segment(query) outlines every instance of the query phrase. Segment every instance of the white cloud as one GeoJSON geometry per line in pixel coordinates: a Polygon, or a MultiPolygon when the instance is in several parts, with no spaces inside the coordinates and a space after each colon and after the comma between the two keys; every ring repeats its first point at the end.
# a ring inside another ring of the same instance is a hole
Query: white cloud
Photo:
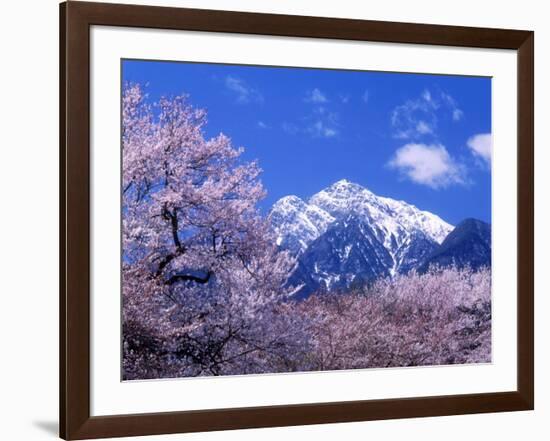
{"type": "Polygon", "coordinates": [[[339,133],[334,127],[328,126],[326,122],[321,120],[318,120],[306,128],[306,131],[315,137],[321,137],[330,138],[335,136],[339,133]]]}
{"type": "Polygon", "coordinates": [[[305,100],[306,102],[319,103],[324,103],[328,102],[328,100],[325,94],[322,93],[320,89],[316,88],[313,89],[313,90],[307,93],[305,100]]]}
{"type": "Polygon", "coordinates": [[[428,145],[419,143],[411,143],[405,145],[397,150],[392,158],[388,163],[389,167],[399,170],[405,177],[418,184],[425,185],[434,189],[443,188],[453,184],[466,184],[464,177],[464,170],[450,155],[447,150],[443,145],[439,144],[428,145]]]}
{"type": "Polygon", "coordinates": [[[327,110],[324,106],[317,106],[313,111],[313,113],[317,114],[322,115],[326,114],[327,110]]]}
{"type": "Polygon", "coordinates": [[[457,108],[453,110],[452,117],[454,121],[460,121],[462,118],[464,113],[463,112],[463,111],[457,108]]]}
{"type": "Polygon", "coordinates": [[[454,122],[460,121],[464,115],[464,113],[459,107],[457,102],[450,94],[443,92],[442,91],[441,96],[441,97],[443,101],[447,106],[451,112],[452,118],[454,122]]]}
{"type": "Polygon", "coordinates": [[[262,121],[258,121],[257,125],[258,125],[259,128],[264,129],[269,129],[270,127],[269,125],[262,121]]]}
{"type": "Polygon", "coordinates": [[[428,90],[424,92],[421,97],[415,100],[409,100],[393,109],[391,116],[391,123],[395,131],[393,136],[400,139],[416,139],[428,134],[434,134],[438,120],[435,111],[437,107],[428,90]]]}
{"type": "Polygon", "coordinates": [[[459,108],[456,100],[450,94],[443,92],[435,94],[426,88],[418,98],[408,100],[402,104],[395,107],[391,114],[391,123],[394,129],[394,137],[400,139],[416,139],[416,140],[430,136],[437,139],[437,131],[438,123],[440,118],[450,117],[454,122],[459,121],[464,117],[464,112],[459,108]]]}
{"type": "Polygon", "coordinates": [[[492,133],[485,133],[483,134],[477,134],[468,139],[467,144],[471,151],[474,155],[483,159],[487,164],[491,164],[492,156],[492,133]]]}
{"type": "Polygon", "coordinates": [[[432,128],[429,124],[424,121],[421,120],[417,123],[416,130],[419,134],[428,134],[433,133],[433,129],[432,128]]]}
{"type": "Polygon", "coordinates": [[[426,89],[422,94],[422,98],[427,102],[431,103],[432,101],[432,96],[430,91],[426,89]]]}
{"type": "Polygon", "coordinates": [[[340,126],[338,113],[332,111],[328,108],[324,106],[318,105],[308,111],[309,112],[296,123],[286,122],[283,123],[282,128],[286,133],[294,135],[299,134],[305,134],[315,138],[332,138],[339,135],[339,128],[340,126]]]}
{"type": "Polygon", "coordinates": [[[236,94],[238,103],[245,104],[252,102],[263,102],[263,97],[260,92],[256,89],[247,84],[244,80],[230,76],[225,77],[225,84],[226,88],[236,94]]]}
{"type": "Polygon", "coordinates": [[[347,104],[350,100],[350,98],[349,94],[339,94],[339,98],[340,100],[343,104],[347,104]]]}
{"type": "MultiPolygon", "coordinates": [[[[332,105],[327,96],[318,87],[308,91],[304,98],[304,102],[313,104],[307,106],[304,116],[297,121],[293,122],[284,122],[281,128],[287,133],[293,135],[299,134],[306,135],[316,138],[332,138],[339,135],[339,115],[331,109],[332,105]]],[[[349,95],[338,94],[336,99],[345,105],[349,100],[349,95]]]]}

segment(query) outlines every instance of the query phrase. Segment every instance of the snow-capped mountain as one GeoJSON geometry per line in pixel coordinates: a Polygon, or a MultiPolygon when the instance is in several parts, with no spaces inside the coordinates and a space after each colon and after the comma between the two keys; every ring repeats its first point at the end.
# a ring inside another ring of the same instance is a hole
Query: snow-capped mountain
{"type": "Polygon", "coordinates": [[[335,221],[334,217],[322,209],[314,205],[309,205],[296,196],[286,196],[277,201],[273,206],[270,215],[271,222],[277,235],[277,245],[285,249],[289,250],[296,255],[300,254],[307,248],[310,243],[326,231],[328,225],[335,221]]]}
{"type": "Polygon", "coordinates": [[[356,283],[364,283],[379,277],[407,272],[421,264],[432,253],[454,228],[434,214],[421,210],[405,202],[378,196],[362,186],[343,179],[314,195],[306,202],[295,196],[284,197],[275,203],[270,214],[270,219],[277,236],[277,244],[297,256],[298,260],[296,268],[289,281],[294,286],[298,287],[297,292],[302,296],[315,291],[347,288],[356,283]]]}
{"type": "Polygon", "coordinates": [[[270,218],[278,237],[277,244],[288,249],[303,252],[310,243],[326,231],[329,225],[336,220],[353,213],[370,224],[377,238],[389,252],[394,262],[394,270],[398,270],[406,254],[406,250],[418,235],[440,244],[454,227],[434,214],[420,210],[414,206],[405,202],[378,196],[360,185],[345,180],[341,180],[314,195],[306,202],[295,196],[286,196],[275,203],[272,208],[270,218]]]}
{"type": "Polygon", "coordinates": [[[308,203],[322,209],[337,218],[350,212],[354,212],[365,218],[376,227],[377,236],[387,248],[396,249],[402,244],[410,232],[418,230],[436,242],[440,244],[454,227],[430,212],[420,210],[414,206],[403,201],[399,201],[389,198],[378,196],[360,185],[345,180],[341,180],[311,197],[308,203]]]}
{"type": "Polygon", "coordinates": [[[311,292],[320,291],[328,291],[336,289],[344,289],[354,285],[360,286],[379,277],[385,277],[389,275],[389,271],[393,264],[392,257],[384,246],[376,237],[374,230],[369,224],[355,214],[351,214],[334,222],[325,233],[312,242],[299,258],[297,268],[289,279],[289,284],[295,287],[301,287],[295,291],[302,296],[311,292]]]}

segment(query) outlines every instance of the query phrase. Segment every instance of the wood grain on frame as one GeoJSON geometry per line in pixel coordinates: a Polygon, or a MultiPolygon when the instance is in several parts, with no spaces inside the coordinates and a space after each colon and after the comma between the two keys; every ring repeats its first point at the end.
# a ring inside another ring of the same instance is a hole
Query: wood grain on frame
{"type": "Polygon", "coordinates": [[[67,439],[78,439],[312,424],[534,409],[534,288],[533,284],[534,236],[534,171],[534,33],[529,31],[507,30],[325,18],[79,2],[71,1],[60,5],[60,437],[67,439]],[[309,404],[90,417],[90,185],[89,134],[90,126],[89,85],[89,27],[98,25],[336,39],[398,43],[438,45],[518,50],[518,319],[518,390],[508,392],[309,404]]]}

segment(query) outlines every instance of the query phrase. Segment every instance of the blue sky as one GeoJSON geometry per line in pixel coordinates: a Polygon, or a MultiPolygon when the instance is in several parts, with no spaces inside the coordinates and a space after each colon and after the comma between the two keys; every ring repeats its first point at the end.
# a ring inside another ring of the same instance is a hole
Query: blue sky
{"type": "Polygon", "coordinates": [[[491,223],[491,78],[295,68],[246,66],[192,63],[123,60],[123,81],[143,83],[152,103],[162,96],[189,94],[190,104],[208,111],[207,137],[222,132],[231,137],[235,145],[245,147],[244,160],[257,159],[263,171],[262,181],[269,194],[260,207],[265,211],[280,197],[293,194],[305,199],[336,181],[344,178],[367,187],[376,194],[406,201],[431,212],[454,224],[471,216],[491,223]]]}

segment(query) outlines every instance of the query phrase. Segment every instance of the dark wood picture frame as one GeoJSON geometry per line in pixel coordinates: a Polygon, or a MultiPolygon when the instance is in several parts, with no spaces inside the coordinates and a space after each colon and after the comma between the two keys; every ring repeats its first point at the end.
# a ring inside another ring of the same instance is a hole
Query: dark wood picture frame
{"type": "Polygon", "coordinates": [[[63,439],[77,439],[313,424],[505,411],[529,410],[534,408],[534,177],[534,33],[529,31],[492,29],[279,15],[110,4],[71,1],[60,5],[60,434],[63,439]],[[334,39],[487,48],[510,49],[517,51],[518,94],[517,101],[518,126],[517,153],[518,188],[517,237],[518,250],[517,323],[517,390],[506,392],[275,406],[107,416],[95,417],[90,415],[90,166],[89,145],[90,123],[89,79],[90,29],[91,25],[98,25],[334,39]]]}

